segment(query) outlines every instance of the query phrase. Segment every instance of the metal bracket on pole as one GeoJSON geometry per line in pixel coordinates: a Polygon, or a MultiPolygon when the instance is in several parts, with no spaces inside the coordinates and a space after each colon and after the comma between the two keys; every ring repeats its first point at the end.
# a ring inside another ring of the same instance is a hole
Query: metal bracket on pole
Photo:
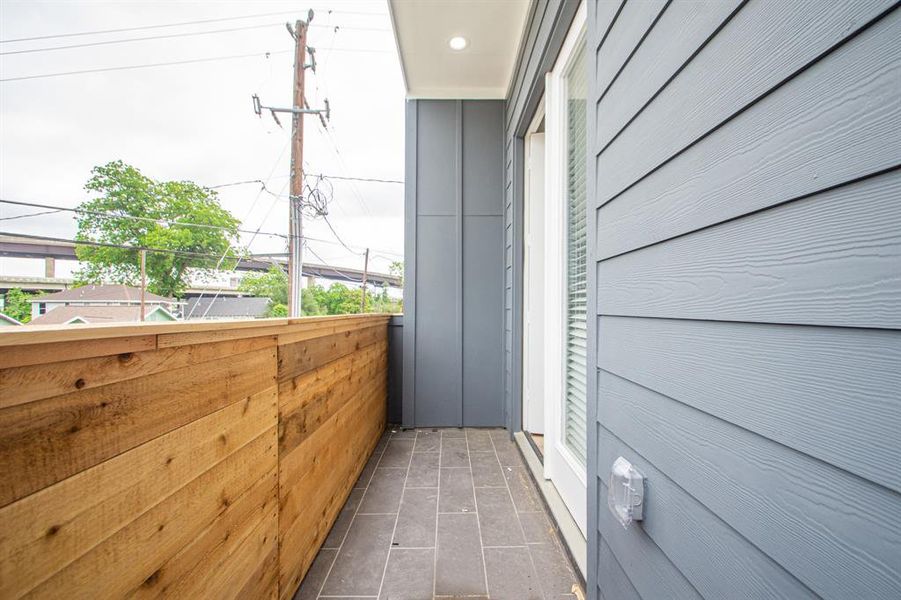
{"type": "MultiPolygon", "coordinates": [[[[321,109],[314,109],[299,107],[285,108],[273,107],[262,105],[258,95],[252,94],[253,109],[256,115],[261,117],[263,109],[269,111],[275,121],[280,127],[282,126],[275,113],[306,114],[314,114],[318,115],[322,121],[324,114],[326,120],[330,119],[330,106],[327,99],[324,100],[325,108],[321,109]]],[[[323,119],[323,126],[325,126],[325,122],[323,119]]]]}

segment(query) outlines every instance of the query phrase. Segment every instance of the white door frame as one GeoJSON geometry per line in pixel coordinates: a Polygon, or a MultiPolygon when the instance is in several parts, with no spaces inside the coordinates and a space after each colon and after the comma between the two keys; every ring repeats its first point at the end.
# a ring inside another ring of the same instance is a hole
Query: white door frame
{"type": "Polygon", "coordinates": [[[566,72],[585,36],[586,4],[582,0],[553,69],[546,76],[546,127],[545,232],[545,313],[544,317],[545,413],[546,420],[544,469],[546,478],[551,479],[583,534],[587,536],[587,479],[586,468],[566,446],[563,439],[563,415],[565,359],[564,345],[566,273],[564,267],[566,256],[565,238],[566,224],[566,72]]]}
{"type": "Polygon", "coordinates": [[[544,117],[544,101],[542,97],[525,137],[525,167],[526,181],[524,186],[523,267],[523,376],[523,394],[522,427],[526,432],[545,434],[544,387],[544,346],[543,342],[544,318],[543,294],[544,284],[544,249],[543,236],[544,188],[546,154],[544,144],[544,132],[537,132],[544,117]]]}

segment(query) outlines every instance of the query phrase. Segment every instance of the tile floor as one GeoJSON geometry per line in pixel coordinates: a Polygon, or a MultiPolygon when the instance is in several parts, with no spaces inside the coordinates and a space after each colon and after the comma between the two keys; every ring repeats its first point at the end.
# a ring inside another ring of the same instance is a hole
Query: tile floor
{"type": "Polygon", "coordinates": [[[388,600],[427,600],[435,598],[548,599],[576,599],[571,590],[578,580],[516,446],[503,429],[426,429],[405,431],[389,429],[370,459],[294,600],[326,598],[376,598],[388,600]]]}

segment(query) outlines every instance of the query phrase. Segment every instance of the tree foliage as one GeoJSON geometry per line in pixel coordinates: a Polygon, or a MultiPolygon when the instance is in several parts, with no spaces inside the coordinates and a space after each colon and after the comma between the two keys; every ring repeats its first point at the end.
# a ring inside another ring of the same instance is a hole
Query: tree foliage
{"type": "MultiPolygon", "coordinates": [[[[84,189],[99,196],[79,205],[77,240],[163,249],[205,255],[196,255],[147,252],[146,261],[148,288],[151,292],[165,296],[180,296],[187,287],[191,272],[203,274],[217,267],[218,259],[224,255],[232,259],[237,242],[239,221],[219,204],[216,192],[187,181],[156,181],[144,175],[136,168],[118,160],[95,168],[84,189]],[[205,225],[210,227],[182,226],[171,222],[205,225]],[[117,216],[97,216],[96,212],[109,213],[117,216]]],[[[82,283],[110,282],[137,285],[140,279],[139,255],[137,251],[110,247],[76,246],[76,254],[83,267],[76,273],[76,280],[82,283]]],[[[225,260],[220,268],[227,269],[234,265],[233,260],[225,260]]]]}
{"type": "Polygon", "coordinates": [[[3,312],[7,315],[23,323],[28,323],[31,319],[31,306],[29,301],[33,296],[26,294],[20,288],[12,288],[5,295],[3,312]]]}
{"type": "MultiPolygon", "coordinates": [[[[358,288],[350,288],[340,283],[334,283],[327,288],[319,285],[313,285],[303,289],[301,299],[302,314],[306,316],[352,314],[360,313],[362,290],[358,288]]],[[[288,276],[280,267],[274,266],[264,273],[247,274],[239,285],[239,290],[253,296],[266,297],[270,299],[268,316],[275,317],[287,316],[288,286],[288,276]]],[[[402,312],[402,305],[400,301],[392,299],[387,292],[387,288],[378,291],[367,290],[366,311],[375,313],[394,312],[402,312]]]]}

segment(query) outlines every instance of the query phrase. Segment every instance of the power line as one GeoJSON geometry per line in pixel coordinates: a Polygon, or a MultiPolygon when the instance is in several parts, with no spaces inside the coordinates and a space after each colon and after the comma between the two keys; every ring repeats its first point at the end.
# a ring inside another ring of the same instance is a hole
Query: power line
{"type": "Polygon", "coordinates": [[[60,212],[58,208],[57,210],[50,210],[32,213],[23,214],[9,217],[4,217],[0,218],[0,221],[4,221],[15,220],[19,219],[40,216],[50,214],[54,214],[60,212]]]}
{"type": "Polygon", "coordinates": [[[359,283],[354,279],[338,271],[332,267],[327,264],[307,243],[306,245],[307,249],[327,268],[343,278],[355,283],[359,283]]]}
{"type": "Polygon", "coordinates": [[[337,233],[325,214],[321,214],[323,219],[332,233],[341,245],[350,252],[354,254],[362,255],[362,253],[359,253],[350,248],[341,238],[337,233]]]}
{"type": "MultiPolygon", "coordinates": [[[[18,81],[49,78],[64,76],[78,75],[161,67],[202,63],[258,57],[267,59],[271,56],[293,52],[293,50],[279,50],[242,54],[218,56],[167,62],[120,66],[40,74],[12,77],[0,79],[0,83],[18,81]]],[[[389,50],[358,48],[334,48],[333,51],[340,52],[351,52],[365,54],[389,54],[395,51],[389,50]]]]}
{"type": "Polygon", "coordinates": [[[272,55],[291,52],[291,50],[281,50],[279,51],[272,51],[212,57],[166,62],[100,68],[22,76],[0,79],[0,82],[7,82],[75,75],[90,74],[94,73],[140,69],[168,66],[204,63],[218,61],[240,59],[255,57],[263,57],[268,58],[272,55]]]}
{"type": "Polygon", "coordinates": [[[392,184],[404,184],[404,180],[398,180],[374,178],[362,177],[341,176],[321,174],[311,174],[312,176],[323,177],[329,179],[370,182],[392,184]]]}
{"type": "MultiPolygon", "coordinates": [[[[75,32],[0,40],[0,43],[8,43],[83,36],[155,29],[191,25],[231,21],[289,14],[294,14],[298,11],[277,11],[279,12],[260,13],[245,15],[178,22],[174,23],[147,25],[112,29],[75,32]]],[[[359,16],[385,16],[385,13],[376,13],[357,11],[334,10],[328,9],[328,13],[359,16]]],[[[327,25],[320,25],[326,28],[327,25]]]]}
{"type": "MultiPolygon", "coordinates": [[[[183,32],[151,36],[98,41],[60,46],[33,48],[0,52],[0,56],[24,54],[91,47],[145,41],[189,37],[250,30],[285,25],[279,22],[220,29],[191,32],[183,32]]],[[[386,32],[391,30],[383,28],[373,28],[350,26],[336,26],[344,29],[366,31],[381,31],[386,32]]]]}

